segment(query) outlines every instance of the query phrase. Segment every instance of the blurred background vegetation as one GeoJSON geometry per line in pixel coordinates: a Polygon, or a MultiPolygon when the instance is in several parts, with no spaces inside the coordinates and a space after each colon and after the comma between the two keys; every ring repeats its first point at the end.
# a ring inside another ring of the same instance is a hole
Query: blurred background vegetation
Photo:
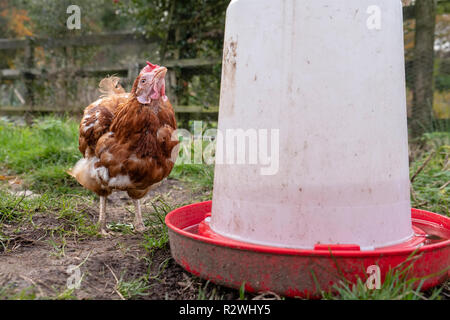
{"type": "MultiPolygon", "coordinates": [[[[140,64],[147,59],[162,64],[169,63],[170,69],[168,90],[173,103],[178,106],[199,106],[194,114],[179,114],[180,120],[188,120],[194,117],[203,118],[205,109],[211,113],[209,119],[216,119],[219,99],[225,13],[229,0],[101,0],[95,1],[79,0],[75,3],[81,8],[82,26],[79,30],[68,30],[65,23],[68,17],[67,8],[74,1],[66,0],[0,0],[0,39],[28,39],[27,44],[16,47],[0,46],[0,110],[11,112],[11,107],[34,105],[37,112],[41,109],[79,110],[91,102],[98,96],[97,85],[99,80],[107,74],[116,73],[123,77],[124,86],[129,88],[140,64]],[[55,45],[56,40],[92,35],[111,35],[111,41],[101,41],[97,44],[55,45]],[[136,41],[113,41],[116,34],[125,34],[136,41]],[[44,43],[38,39],[48,39],[44,43]],[[11,71],[19,71],[11,76],[11,71]]],[[[405,49],[408,114],[412,137],[420,138],[424,132],[450,130],[450,2],[439,0],[402,0],[404,5],[405,49]]],[[[24,111],[18,107],[17,112],[24,111]]]]}
{"type": "MultiPolygon", "coordinates": [[[[109,74],[117,73],[122,77],[124,86],[129,89],[142,63],[146,60],[170,66],[168,77],[168,94],[177,108],[186,107],[188,111],[176,112],[181,127],[192,125],[192,120],[209,119],[208,126],[216,127],[221,75],[221,62],[226,8],[230,0],[97,0],[77,0],[76,4],[81,8],[81,30],[67,30],[66,21],[69,15],[66,11],[72,0],[0,0],[0,116],[3,120],[0,129],[0,170],[9,174],[25,174],[29,185],[34,191],[51,188],[74,188],[75,184],[64,173],[79,156],[77,152],[77,123],[82,109],[98,97],[97,85],[100,79],[109,74]],[[57,113],[64,116],[54,118],[57,113]]],[[[416,206],[448,213],[450,123],[450,2],[437,0],[402,0],[404,5],[405,70],[406,74],[408,117],[412,177],[420,169],[413,183],[413,200],[416,206]],[[432,155],[424,169],[419,168],[432,155]]],[[[176,167],[173,174],[179,177],[189,169],[176,167]]],[[[205,175],[204,168],[197,168],[198,178],[205,175]]],[[[212,186],[212,178],[208,180],[208,185],[212,186]]]]}
{"type": "MultiPolygon", "coordinates": [[[[97,205],[95,195],[83,188],[65,172],[82,156],[78,150],[78,126],[83,108],[98,98],[98,82],[106,75],[119,74],[127,91],[145,59],[170,67],[167,82],[168,95],[176,107],[180,127],[189,127],[195,120],[206,119],[208,128],[217,125],[225,15],[228,0],[0,0],[0,252],[8,250],[29,222],[37,229],[32,217],[58,218],[58,223],[51,225],[49,233],[64,245],[66,237],[92,237],[96,235],[95,222],[89,214],[97,205]],[[81,9],[81,30],[67,30],[67,6],[77,4],[81,9]]],[[[410,157],[411,199],[413,207],[450,216],[450,1],[432,0],[402,0],[404,5],[405,57],[410,157]]],[[[169,178],[180,181],[199,194],[185,201],[192,202],[211,199],[213,183],[213,165],[185,165],[177,163],[169,178]]],[[[145,234],[145,248],[150,251],[167,245],[167,230],[160,218],[159,234],[145,234]]],[[[388,287],[383,290],[376,290],[377,298],[404,299],[409,298],[403,291],[398,294],[388,287]]],[[[339,290],[340,298],[352,300],[354,292],[339,290]]],[[[410,284],[404,285],[400,282],[397,287],[411,291],[410,284]]],[[[359,293],[365,298],[367,290],[360,289],[359,293]]],[[[4,289],[0,284],[0,301],[4,289]]]]}
{"type": "Polygon", "coordinates": [[[15,78],[6,72],[0,73],[0,106],[19,106],[31,104],[38,106],[53,106],[63,109],[82,108],[97,98],[97,84],[101,78],[122,68],[125,87],[130,88],[132,80],[136,75],[140,65],[147,60],[161,64],[171,61],[169,79],[169,96],[176,105],[191,105],[204,107],[217,106],[219,97],[225,10],[230,1],[196,0],[183,1],[167,0],[163,1],[127,0],[116,1],[110,0],[89,1],[85,0],[75,1],[81,9],[82,25],[80,30],[67,30],[66,23],[68,16],[66,9],[74,1],[62,0],[58,1],[48,0],[0,0],[0,38],[13,39],[29,39],[34,54],[30,55],[26,48],[0,50],[0,70],[23,70],[15,78]],[[64,39],[70,37],[98,35],[111,35],[111,44],[101,42],[97,45],[55,46],[55,39],[64,39]],[[116,34],[127,34],[136,41],[123,43],[114,40],[116,34]],[[77,71],[94,70],[99,71],[87,76],[79,77],[77,71]],[[40,81],[33,81],[32,76],[38,74],[40,81]],[[44,44],[39,39],[51,39],[44,44]]]}

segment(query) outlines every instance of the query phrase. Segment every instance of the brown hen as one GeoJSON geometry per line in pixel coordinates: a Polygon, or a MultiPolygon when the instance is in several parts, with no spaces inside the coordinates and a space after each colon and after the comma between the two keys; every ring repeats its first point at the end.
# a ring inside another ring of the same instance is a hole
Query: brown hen
{"type": "Polygon", "coordinates": [[[131,92],[127,93],[117,85],[116,79],[102,80],[105,96],[86,108],[80,125],[79,136],[79,149],[84,157],[76,165],[71,173],[82,186],[100,195],[100,205],[99,224],[101,233],[106,235],[106,199],[113,191],[118,190],[126,191],[130,197],[134,200],[136,208],[134,223],[135,230],[140,232],[146,230],[142,218],[140,199],[161,181],[168,176],[172,169],[178,153],[178,141],[175,131],[177,127],[173,108],[165,93],[165,76],[168,69],[147,62],[147,66],[143,68],[134,82],[131,92]]]}

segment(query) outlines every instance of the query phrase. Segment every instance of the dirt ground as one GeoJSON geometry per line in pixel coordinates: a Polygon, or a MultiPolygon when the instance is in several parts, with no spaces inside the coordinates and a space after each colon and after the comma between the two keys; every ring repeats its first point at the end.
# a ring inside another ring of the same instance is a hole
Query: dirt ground
{"type": "MultiPolygon", "coordinates": [[[[63,243],[44,230],[53,230],[61,221],[49,214],[37,211],[33,216],[32,223],[24,224],[18,233],[16,225],[6,225],[3,230],[11,239],[6,252],[0,252],[0,299],[7,298],[95,299],[208,299],[212,298],[231,299],[239,299],[239,291],[214,285],[191,275],[179,266],[172,258],[168,244],[160,249],[155,249],[150,253],[145,248],[142,234],[114,232],[110,238],[92,237],[82,237],[66,238],[63,243]],[[75,283],[76,275],[81,281],[79,288],[70,291],[67,286],[75,283]],[[73,270],[72,266],[78,266],[79,275],[73,270]]],[[[194,189],[187,183],[172,179],[166,181],[143,200],[144,206],[159,197],[174,207],[203,200],[204,194],[194,189]]],[[[132,204],[126,193],[118,192],[108,197],[107,210],[107,222],[127,224],[132,222],[133,217],[130,211],[132,204]]],[[[98,220],[98,206],[95,204],[84,204],[84,209],[94,224],[98,220]]],[[[450,287],[449,282],[443,288],[441,295],[443,299],[450,299],[450,287]]],[[[248,298],[259,298],[252,295],[247,295],[248,298]]],[[[267,298],[279,298],[274,295],[267,298]]]]}
{"type": "MultiPolygon", "coordinates": [[[[39,213],[33,216],[33,225],[15,234],[9,245],[12,249],[0,254],[0,288],[6,288],[17,293],[21,291],[34,294],[38,298],[64,298],[67,293],[70,298],[87,299],[125,299],[118,289],[119,283],[128,283],[140,278],[145,279],[143,284],[148,287],[132,298],[147,299],[197,299],[200,291],[206,286],[205,281],[193,277],[182,269],[171,257],[169,246],[155,250],[150,254],[143,246],[143,235],[115,233],[110,238],[88,237],[81,239],[66,239],[65,243],[55,246],[50,235],[43,231],[45,228],[59,223],[56,218],[39,213]],[[67,292],[67,283],[74,283],[76,273],[69,266],[79,266],[81,278],[80,288],[67,292]]],[[[202,194],[195,194],[185,183],[175,180],[168,180],[145,199],[144,203],[160,195],[164,195],[164,199],[174,206],[194,201],[202,194]]],[[[108,198],[107,209],[109,222],[131,223],[132,215],[127,209],[131,202],[125,193],[119,192],[108,198]]],[[[216,292],[220,291],[220,296],[226,299],[232,299],[238,297],[237,291],[215,287],[216,292]]],[[[94,206],[86,209],[94,223],[98,216],[98,208],[94,206]]],[[[6,233],[13,234],[14,226],[6,226],[6,233]]],[[[207,292],[214,286],[208,284],[207,292]]]]}

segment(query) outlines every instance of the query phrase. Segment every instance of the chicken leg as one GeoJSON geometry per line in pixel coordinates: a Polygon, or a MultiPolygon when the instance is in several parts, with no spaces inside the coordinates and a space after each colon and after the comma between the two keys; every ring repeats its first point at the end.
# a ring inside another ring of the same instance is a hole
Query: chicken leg
{"type": "Polygon", "coordinates": [[[106,231],[106,197],[104,196],[100,196],[100,203],[99,218],[98,222],[100,230],[100,232],[103,236],[107,236],[111,235],[106,231]]]}
{"type": "Polygon", "coordinates": [[[134,226],[135,231],[139,232],[143,232],[147,229],[146,228],[143,222],[141,207],[141,203],[140,200],[133,200],[135,205],[135,215],[133,224],[134,226]]]}

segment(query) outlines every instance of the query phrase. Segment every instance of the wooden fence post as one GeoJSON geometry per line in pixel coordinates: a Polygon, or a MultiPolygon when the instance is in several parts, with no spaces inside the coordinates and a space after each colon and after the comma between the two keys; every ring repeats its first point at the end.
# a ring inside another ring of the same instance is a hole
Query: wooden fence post
{"type": "Polygon", "coordinates": [[[32,37],[27,37],[27,43],[25,49],[25,60],[24,64],[26,69],[22,74],[25,87],[25,98],[26,104],[30,106],[30,111],[25,113],[25,120],[27,124],[31,124],[32,118],[33,107],[35,103],[34,90],[33,86],[34,84],[34,76],[32,72],[34,67],[34,41],[32,37]]]}

